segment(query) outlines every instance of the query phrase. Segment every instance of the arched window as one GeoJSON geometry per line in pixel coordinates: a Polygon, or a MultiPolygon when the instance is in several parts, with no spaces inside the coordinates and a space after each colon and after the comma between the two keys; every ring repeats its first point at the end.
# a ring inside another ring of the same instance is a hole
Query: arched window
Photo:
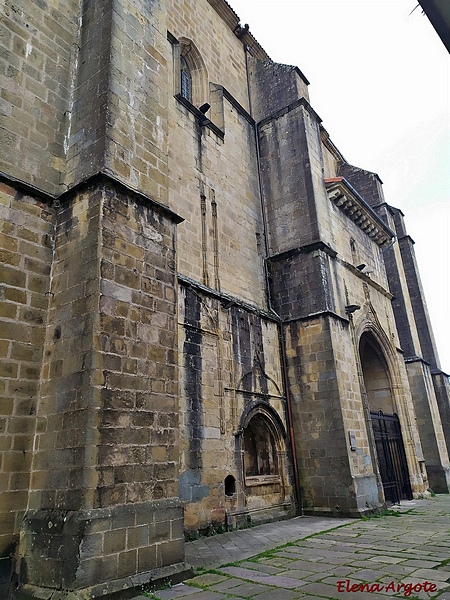
{"type": "Polygon", "coordinates": [[[178,89],[179,95],[197,108],[209,100],[209,87],[208,76],[205,64],[199,51],[192,40],[185,38],[180,38],[178,49],[179,54],[178,69],[179,76],[178,89]]]}
{"type": "Polygon", "coordinates": [[[199,117],[198,109],[209,104],[211,110],[208,115],[207,123],[217,126],[222,132],[224,128],[223,97],[223,87],[217,84],[210,83],[205,63],[198,49],[192,40],[184,37],[177,39],[168,31],[168,39],[172,46],[173,55],[174,95],[185,107],[199,117]]]}
{"type": "Polygon", "coordinates": [[[190,102],[192,102],[192,76],[190,70],[184,57],[182,55],[180,58],[180,74],[181,92],[181,96],[190,102]]]}

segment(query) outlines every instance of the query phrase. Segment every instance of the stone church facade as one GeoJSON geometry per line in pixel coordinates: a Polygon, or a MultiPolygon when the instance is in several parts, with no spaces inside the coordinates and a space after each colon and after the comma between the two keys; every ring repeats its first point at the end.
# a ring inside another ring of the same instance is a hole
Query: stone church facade
{"type": "Polygon", "coordinates": [[[308,81],[298,68],[273,62],[225,0],[5,0],[2,17],[0,236],[1,275],[0,324],[0,449],[0,596],[8,598],[126,598],[156,579],[184,575],[184,538],[301,514],[360,515],[421,494],[450,492],[450,380],[440,368],[410,237],[406,231],[401,211],[386,203],[378,175],[346,163],[308,100],[308,81]]]}

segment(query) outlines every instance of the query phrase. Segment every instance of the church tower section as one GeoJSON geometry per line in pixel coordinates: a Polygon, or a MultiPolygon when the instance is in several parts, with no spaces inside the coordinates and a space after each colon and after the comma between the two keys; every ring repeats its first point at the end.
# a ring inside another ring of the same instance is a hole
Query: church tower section
{"type": "MultiPolygon", "coordinates": [[[[407,374],[395,325],[391,295],[384,263],[384,253],[395,241],[395,232],[381,219],[355,187],[337,171],[344,160],[321,126],[321,120],[310,105],[301,73],[282,65],[269,69],[278,73],[270,96],[274,105],[260,104],[259,139],[260,161],[269,240],[269,268],[273,308],[281,318],[288,366],[288,383],[293,401],[293,415],[304,511],[311,513],[354,514],[424,492],[428,484],[407,374]],[[386,464],[392,463],[392,456],[386,456],[378,440],[383,427],[390,427],[398,445],[398,458],[395,474],[387,473],[386,464]],[[293,89],[299,97],[292,99],[293,89]]],[[[266,65],[254,64],[252,74],[255,89],[261,88],[265,80],[266,65]]]]}

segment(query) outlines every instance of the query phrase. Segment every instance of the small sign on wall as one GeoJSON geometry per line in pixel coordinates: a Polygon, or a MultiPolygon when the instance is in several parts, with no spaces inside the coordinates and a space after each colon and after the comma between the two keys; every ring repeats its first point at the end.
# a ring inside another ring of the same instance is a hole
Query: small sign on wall
{"type": "Polygon", "coordinates": [[[348,434],[349,438],[350,446],[351,451],[356,451],[356,441],[355,432],[352,430],[348,430],[348,434]]]}

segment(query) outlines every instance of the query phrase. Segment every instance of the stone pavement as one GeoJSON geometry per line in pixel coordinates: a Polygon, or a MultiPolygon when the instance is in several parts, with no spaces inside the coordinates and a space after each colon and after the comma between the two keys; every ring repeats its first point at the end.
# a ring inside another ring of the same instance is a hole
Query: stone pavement
{"type": "MultiPolygon", "coordinates": [[[[401,515],[363,520],[326,519],[303,517],[203,539],[186,544],[187,561],[196,567],[202,567],[202,573],[191,579],[167,589],[153,592],[152,598],[159,600],[298,600],[317,600],[326,598],[336,600],[372,600],[393,597],[405,597],[411,600],[431,598],[450,600],[450,495],[441,495],[434,498],[404,502],[395,509],[401,515]]],[[[148,596],[139,596],[136,600],[148,600],[148,596]]]]}

